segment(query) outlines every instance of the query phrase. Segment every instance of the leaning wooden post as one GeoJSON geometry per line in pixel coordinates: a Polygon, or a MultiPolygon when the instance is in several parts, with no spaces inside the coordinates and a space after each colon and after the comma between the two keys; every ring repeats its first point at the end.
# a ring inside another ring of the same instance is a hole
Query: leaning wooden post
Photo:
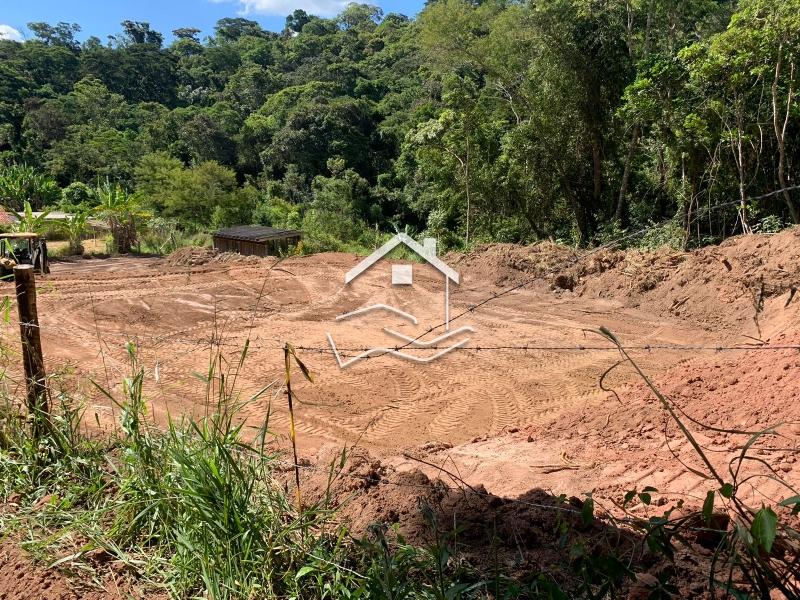
{"type": "Polygon", "coordinates": [[[18,265],[13,268],[19,317],[23,359],[27,392],[27,407],[33,419],[33,435],[38,438],[50,423],[50,414],[43,357],[38,318],[34,272],[34,267],[30,265],[18,265]]]}

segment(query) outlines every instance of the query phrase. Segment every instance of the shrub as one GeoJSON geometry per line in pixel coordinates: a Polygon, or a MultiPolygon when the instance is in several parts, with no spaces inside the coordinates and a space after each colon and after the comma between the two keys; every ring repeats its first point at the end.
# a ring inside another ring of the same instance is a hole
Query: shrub
{"type": "Polygon", "coordinates": [[[161,254],[169,254],[180,248],[188,246],[209,246],[211,242],[211,236],[204,233],[187,233],[180,228],[178,221],[161,217],[153,217],[147,223],[140,236],[140,251],[148,253],[161,254]]]}
{"type": "Polygon", "coordinates": [[[779,216],[775,215],[767,215],[760,220],[753,228],[754,231],[761,233],[778,233],[784,226],[779,216]]]}
{"type": "Polygon", "coordinates": [[[54,204],[59,200],[61,193],[57,183],[50,177],[37,171],[33,168],[26,165],[0,165],[0,202],[8,205],[12,210],[22,210],[27,202],[34,210],[38,210],[47,205],[54,204]]]}
{"type": "Polygon", "coordinates": [[[639,248],[653,250],[666,246],[678,250],[683,249],[686,239],[685,231],[680,223],[675,220],[671,220],[659,226],[655,226],[644,233],[636,244],[639,248]]]}
{"type": "Polygon", "coordinates": [[[81,182],[73,182],[62,190],[61,200],[58,207],[65,212],[70,212],[87,211],[94,207],[96,201],[96,197],[93,190],[88,186],[81,182]]]}
{"type": "Polygon", "coordinates": [[[278,197],[272,197],[259,203],[253,211],[252,219],[254,223],[286,229],[300,229],[302,225],[301,207],[298,205],[278,197]]]}

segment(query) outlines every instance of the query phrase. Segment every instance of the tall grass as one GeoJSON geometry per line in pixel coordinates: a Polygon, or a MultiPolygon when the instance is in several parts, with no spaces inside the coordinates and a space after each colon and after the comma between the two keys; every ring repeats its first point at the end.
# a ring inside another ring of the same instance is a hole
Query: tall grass
{"type": "Polygon", "coordinates": [[[103,508],[109,509],[109,518],[92,536],[96,544],[132,563],[132,554],[157,562],[164,575],[162,582],[175,597],[189,597],[201,593],[215,599],[299,596],[305,583],[295,576],[319,553],[329,562],[336,565],[340,548],[323,538],[307,535],[309,528],[322,528],[330,513],[315,505],[301,510],[293,506],[281,485],[272,478],[276,455],[264,449],[263,440],[268,432],[268,416],[254,440],[263,442],[256,447],[243,433],[243,424],[235,421],[240,410],[248,403],[257,400],[262,392],[241,402],[229,383],[236,375],[225,371],[220,357],[211,360],[206,378],[209,409],[204,417],[171,421],[163,432],[147,424],[143,394],[144,370],[137,364],[135,350],[130,349],[133,372],[124,382],[122,401],[117,401],[121,412],[121,450],[114,464],[116,491],[103,508]]]}
{"type": "Polygon", "coordinates": [[[0,514],[3,533],[16,532],[29,552],[49,564],[84,574],[94,568],[94,558],[101,554],[135,572],[139,586],[178,598],[248,599],[263,598],[442,598],[438,590],[451,588],[445,559],[436,561],[426,549],[404,545],[399,555],[413,561],[417,570],[440,574],[415,581],[384,580],[385,541],[354,540],[324,501],[299,506],[285,486],[275,478],[278,455],[268,450],[269,414],[255,433],[245,430],[238,417],[241,409],[264,394],[271,386],[244,400],[233,390],[239,363],[229,370],[219,355],[211,359],[206,373],[208,414],[168,421],[166,428],[156,428],[146,414],[143,371],[133,345],[129,345],[131,372],[123,381],[121,398],[97,386],[119,409],[119,430],[109,438],[90,439],[81,433],[82,413],[63,395],[53,423],[52,435],[36,439],[15,405],[5,403],[0,424],[0,498],[20,506],[19,510],[0,514]]]}

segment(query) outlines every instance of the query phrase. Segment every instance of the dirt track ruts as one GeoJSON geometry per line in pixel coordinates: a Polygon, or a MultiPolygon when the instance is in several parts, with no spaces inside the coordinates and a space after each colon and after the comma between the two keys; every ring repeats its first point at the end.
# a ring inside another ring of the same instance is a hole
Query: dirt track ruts
{"type": "MultiPolygon", "coordinates": [[[[51,372],[67,366],[119,391],[117,384],[128,369],[124,341],[134,340],[147,373],[146,390],[156,419],[186,411],[204,411],[204,384],[193,374],[207,370],[211,336],[221,337],[226,354],[233,362],[249,336],[252,347],[237,386],[247,395],[281,378],[283,341],[299,346],[325,347],[328,330],[342,347],[379,343],[382,314],[334,324],[334,316],[361,306],[386,300],[419,316],[419,328],[404,322],[388,323],[411,335],[441,321],[442,286],[437,274],[427,265],[416,264],[414,290],[387,288],[388,266],[380,264],[349,286],[344,285],[343,274],[360,259],[352,255],[328,254],[285,260],[278,269],[269,271],[269,260],[258,266],[227,264],[175,269],[155,259],[122,258],[55,265],[52,275],[39,280],[40,315],[47,365],[51,372]]],[[[298,383],[298,437],[305,452],[327,442],[361,442],[382,455],[429,442],[460,443],[501,432],[505,428],[545,422],[598,400],[598,378],[617,359],[613,351],[479,351],[461,350],[423,366],[388,357],[374,358],[341,371],[329,353],[305,353],[301,356],[316,374],[316,384],[298,383]]],[[[630,344],[703,342],[711,337],[677,320],[669,321],[638,309],[624,309],[615,301],[556,296],[538,284],[503,297],[462,318],[458,325],[470,325],[477,330],[469,345],[580,345],[595,341],[584,331],[605,325],[630,344]]],[[[257,426],[270,409],[272,430],[281,435],[289,430],[284,398],[267,394],[243,410],[250,424],[257,426]]],[[[497,291],[484,275],[466,272],[461,285],[452,290],[453,314],[497,291]]],[[[657,372],[687,358],[678,352],[639,353],[644,366],[657,372]]],[[[83,391],[91,397],[90,410],[108,424],[111,410],[84,382],[83,391]]],[[[6,334],[13,340],[13,327],[6,334]]]]}

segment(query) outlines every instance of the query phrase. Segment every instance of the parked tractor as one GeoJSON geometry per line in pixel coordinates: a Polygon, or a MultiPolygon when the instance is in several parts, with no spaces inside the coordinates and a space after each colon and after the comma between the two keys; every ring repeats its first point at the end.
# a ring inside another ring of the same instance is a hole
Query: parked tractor
{"type": "Polygon", "coordinates": [[[0,271],[3,276],[13,274],[13,266],[24,264],[32,265],[36,271],[46,274],[50,272],[46,240],[35,233],[29,232],[18,232],[14,233],[0,233],[0,271]]]}

